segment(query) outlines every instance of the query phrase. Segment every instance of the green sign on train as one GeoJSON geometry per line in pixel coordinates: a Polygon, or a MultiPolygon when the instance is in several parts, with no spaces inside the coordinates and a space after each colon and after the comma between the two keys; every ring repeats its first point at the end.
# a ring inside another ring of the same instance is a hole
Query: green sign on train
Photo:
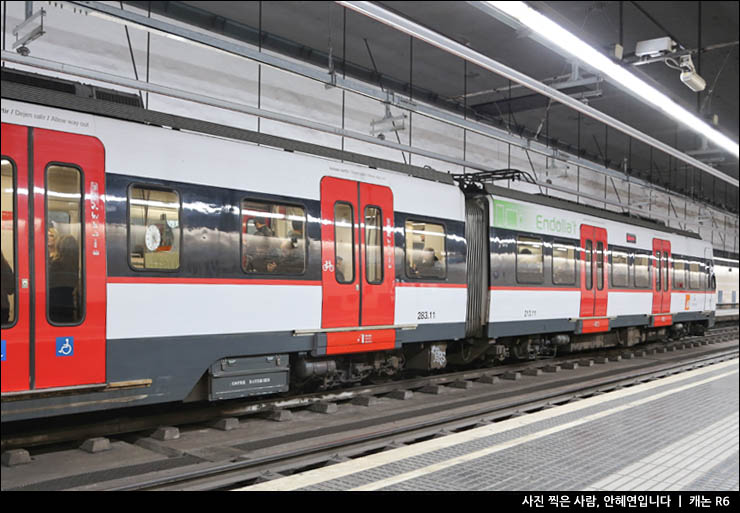
{"type": "Polygon", "coordinates": [[[572,219],[568,219],[559,214],[555,215],[542,214],[542,207],[499,200],[495,199],[494,204],[494,227],[533,232],[544,232],[563,235],[577,236],[578,222],[572,219]]]}

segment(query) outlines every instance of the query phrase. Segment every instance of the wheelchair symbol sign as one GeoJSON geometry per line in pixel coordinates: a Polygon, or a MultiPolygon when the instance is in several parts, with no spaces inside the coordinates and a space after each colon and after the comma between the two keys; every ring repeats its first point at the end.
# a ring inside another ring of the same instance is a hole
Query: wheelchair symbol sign
{"type": "Polygon", "coordinates": [[[56,337],[56,356],[61,357],[74,356],[74,337],[56,337]]]}

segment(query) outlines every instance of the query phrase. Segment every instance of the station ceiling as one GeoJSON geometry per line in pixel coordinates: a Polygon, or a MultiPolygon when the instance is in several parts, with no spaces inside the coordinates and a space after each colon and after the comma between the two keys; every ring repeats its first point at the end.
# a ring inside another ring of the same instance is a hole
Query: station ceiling
{"type": "MultiPolygon", "coordinates": [[[[738,189],[645,145],[547,98],[520,87],[511,88],[508,80],[428,45],[331,2],[228,2],[206,1],[162,2],[135,1],[126,3],[241,40],[327,68],[330,46],[336,71],[388,88],[457,112],[482,121],[546,142],[623,172],[626,157],[628,173],[733,212],[738,213],[738,189]]],[[[560,1],[556,2],[529,2],[533,7],[602,51],[621,41],[626,59],[632,58],[636,42],[669,35],[686,49],[702,49],[692,59],[708,87],[701,93],[693,93],[679,79],[679,72],[660,62],[629,68],[692,112],[706,118],[717,115],[719,130],[737,142],[739,137],[738,62],[738,2],[666,2],[560,1]]],[[[565,58],[465,2],[411,2],[377,2],[383,7],[423,25],[542,82],[557,76],[566,81],[573,68],[565,58]]],[[[591,106],[697,158],[738,179],[738,159],[722,151],[691,153],[702,149],[700,137],[606,81],[564,89],[569,94],[585,96],[591,106]]]]}

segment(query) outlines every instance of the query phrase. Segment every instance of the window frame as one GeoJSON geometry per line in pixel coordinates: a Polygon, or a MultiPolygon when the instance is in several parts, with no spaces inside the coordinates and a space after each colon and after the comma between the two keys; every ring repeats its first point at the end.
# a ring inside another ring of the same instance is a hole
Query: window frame
{"type": "Polygon", "coordinates": [[[514,245],[515,253],[515,279],[518,284],[545,284],[545,271],[544,259],[545,253],[545,242],[541,236],[525,235],[526,234],[517,233],[514,245]],[[539,281],[524,281],[520,280],[518,262],[519,253],[518,249],[520,236],[539,240],[541,247],[540,257],[541,271],[541,277],[539,281]]]}
{"type": "Polygon", "coordinates": [[[670,279],[672,263],[672,259],[664,249],[663,254],[664,271],[663,274],[663,292],[668,292],[670,287],[670,279]]]}
{"type": "Polygon", "coordinates": [[[689,261],[689,290],[702,290],[701,282],[703,281],[702,279],[701,262],[698,260],[689,261]],[[697,286],[694,286],[694,278],[693,280],[694,271],[691,270],[691,265],[694,264],[698,265],[698,270],[696,272],[699,276],[698,280],[699,282],[697,286]]]}
{"type": "Polygon", "coordinates": [[[633,268],[634,269],[633,276],[633,280],[634,288],[644,290],[652,290],[652,276],[651,271],[652,253],[644,253],[632,252],[633,268]],[[637,282],[638,275],[637,271],[638,267],[637,260],[638,257],[645,257],[647,264],[647,285],[638,285],[637,282]]]}
{"type": "Polygon", "coordinates": [[[597,279],[597,290],[604,290],[608,276],[607,270],[606,268],[608,261],[606,252],[607,248],[603,241],[599,240],[595,242],[597,247],[596,251],[597,259],[596,263],[597,279]],[[600,252],[602,257],[598,258],[598,257],[600,252]],[[599,265],[600,264],[601,268],[599,271],[599,265]]]}
{"type": "Polygon", "coordinates": [[[270,199],[265,199],[252,196],[247,196],[239,199],[237,207],[238,211],[237,226],[239,241],[239,268],[244,275],[248,276],[271,277],[275,278],[283,276],[303,276],[307,273],[309,266],[309,250],[310,240],[308,236],[308,209],[304,204],[296,202],[276,202],[270,199]],[[245,255],[242,230],[241,226],[242,218],[242,205],[245,201],[275,205],[279,206],[299,208],[303,210],[304,216],[304,265],[302,273],[270,273],[250,272],[246,271],[243,264],[245,255]]]}
{"type": "Polygon", "coordinates": [[[448,244],[448,229],[445,222],[434,220],[430,221],[416,217],[408,217],[403,220],[404,236],[403,248],[404,270],[405,279],[416,281],[428,280],[441,281],[446,281],[448,276],[448,259],[449,255],[448,244]],[[445,254],[444,263],[444,272],[442,277],[428,276],[411,276],[408,257],[408,240],[406,224],[410,222],[415,223],[433,224],[442,227],[443,231],[444,249],[445,254]]]}
{"type": "Polygon", "coordinates": [[[681,258],[671,255],[671,259],[673,263],[672,268],[673,281],[672,284],[673,290],[688,290],[687,275],[687,261],[681,258]],[[681,264],[681,272],[684,274],[683,279],[683,286],[678,286],[676,282],[676,273],[677,269],[676,264],[680,262],[681,264]]]}
{"type": "Polygon", "coordinates": [[[594,269],[593,242],[591,239],[586,239],[585,246],[583,249],[584,253],[584,259],[585,275],[584,286],[585,290],[593,290],[594,285],[593,280],[594,269]]]}
{"type": "Polygon", "coordinates": [[[12,174],[13,196],[12,200],[13,204],[13,253],[12,257],[13,261],[13,271],[15,283],[13,298],[13,311],[14,315],[13,322],[6,324],[0,326],[4,330],[13,328],[18,323],[19,315],[18,307],[19,287],[19,275],[17,267],[18,263],[18,239],[17,222],[18,214],[17,216],[18,168],[16,163],[11,157],[4,155],[0,155],[0,160],[6,160],[10,162],[12,174]]]}
{"type": "Polygon", "coordinates": [[[630,252],[617,249],[611,249],[609,257],[610,270],[611,286],[613,288],[630,288],[630,252]],[[614,276],[615,266],[614,261],[614,257],[615,253],[620,255],[624,255],[625,259],[626,275],[624,284],[618,285],[615,283],[614,276]]]}
{"type": "Polygon", "coordinates": [[[370,285],[380,285],[384,283],[385,279],[384,251],[383,220],[383,211],[380,206],[373,204],[366,204],[363,213],[363,231],[365,231],[365,238],[364,242],[365,250],[364,258],[365,262],[365,282],[370,285]],[[374,208],[378,210],[380,217],[380,223],[379,227],[380,233],[380,281],[369,281],[367,277],[369,276],[368,269],[367,246],[368,248],[367,239],[367,226],[365,222],[366,217],[366,212],[368,208],[374,208]]]}
{"type": "MultiPolygon", "coordinates": [[[[337,284],[344,285],[350,285],[354,283],[357,275],[357,270],[355,267],[355,228],[354,205],[347,201],[338,200],[334,202],[332,211],[334,218],[334,231],[333,235],[334,253],[334,264],[336,268],[337,256],[337,240],[336,231],[337,227],[336,220],[336,207],[339,203],[350,207],[351,215],[351,230],[352,240],[351,244],[352,252],[352,279],[348,281],[339,281],[336,272],[333,273],[337,284]]],[[[362,249],[358,248],[358,252],[362,249]]]]}
{"type": "Polygon", "coordinates": [[[126,242],[127,254],[126,261],[130,269],[136,272],[173,273],[178,273],[182,270],[183,251],[183,237],[184,233],[183,224],[183,204],[182,195],[179,189],[165,185],[148,182],[130,182],[127,188],[127,194],[126,198],[127,208],[127,219],[126,242]],[[131,192],[134,187],[145,188],[167,192],[173,192],[177,195],[178,201],[179,250],[180,254],[178,261],[178,267],[174,269],[153,269],[144,267],[140,268],[135,267],[131,261],[131,192]]]}
{"type": "Polygon", "coordinates": [[[556,286],[575,286],[578,281],[578,261],[579,263],[578,255],[579,249],[574,242],[568,242],[554,238],[551,244],[551,276],[552,284],[556,286]],[[555,259],[554,254],[556,245],[564,246],[573,249],[573,281],[567,282],[556,282],[555,277],[555,259]]]}
{"type": "Polygon", "coordinates": [[[87,313],[87,298],[86,247],[86,221],[85,198],[85,173],[78,164],[55,161],[51,161],[46,164],[44,171],[44,246],[45,276],[45,299],[46,305],[45,310],[46,320],[50,326],[70,327],[79,326],[85,322],[87,313]],[[54,166],[74,169],[79,172],[80,180],[80,267],[80,282],[82,290],[79,299],[82,306],[82,314],[78,322],[70,323],[61,323],[50,320],[50,310],[49,265],[50,263],[48,245],[49,218],[48,201],[49,184],[48,175],[49,169],[54,166]]]}

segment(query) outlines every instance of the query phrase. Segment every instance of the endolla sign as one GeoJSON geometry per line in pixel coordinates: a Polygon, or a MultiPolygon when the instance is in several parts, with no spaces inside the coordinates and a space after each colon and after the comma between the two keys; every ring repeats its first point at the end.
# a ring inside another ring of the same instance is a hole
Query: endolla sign
{"type": "Polygon", "coordinates": [[[564,235],[576,236],[578,232],[578,222],[574,220],[565,218],[560,215],[539,214],[546,208],[496,199],[493,203],[494,211],[494,227],[533,232],[543,232],[564,235]]]}
{"type": "Polygon", "coordinates": [[[563,218],[559,218],[553,217],[551,218],[540,215],[536,215],[536,228],[541,231],[545,231],[563,234],[575,235],[577,226],[575,222],[569,221],[563,218]]]}

